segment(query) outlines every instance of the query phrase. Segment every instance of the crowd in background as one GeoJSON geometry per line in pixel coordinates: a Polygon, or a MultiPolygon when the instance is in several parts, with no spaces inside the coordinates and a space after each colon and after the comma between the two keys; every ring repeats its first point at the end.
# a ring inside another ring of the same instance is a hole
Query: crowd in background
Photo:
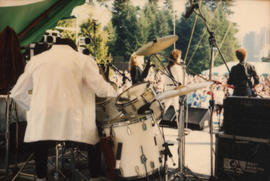
{"type": "MultiPolygon", "coordinates": [[[[233,89],[226,86],[227,81],[228,77],[228,73],[224,75],[213,75],[212,79],[217,81],[222,84],[214,84],[213,89],[215,104],[223,104],[223,99],[227,96],[232,95],[233,89]]],[[[209,107],[209,100],[211,99],[211,95],[210,88],[208,87],[188,94],[187,101],[188,105],[192,107],[196,107],[207,108],[209,107]]],[[[158,94],[164,91],[164,84],[163,80],[165,75],[160,71],[155,70],[151,67],[148,75],[144,81],[149,81],[152,85],[154,90],[158,94]]],[[[260,75],[260,84],[256,88],[258,96],[265,98],[270,98],[270,75],[260,75]]],[[[117,84],[119,94],[128,88],[132,85],[131,81],[126,79],[125,83],[123,85],[123,77],[117,72],[112,75],[110,79],[117,84]]],[[[205,81],[200,76],[186,75],[186,84],[194,84],[205,81]]],[[[124,71],[125,75],[130,79],[130,75],[128,71],[124,71]]],[[[208,76],[203,76],[206,77],[208,76]]]]}

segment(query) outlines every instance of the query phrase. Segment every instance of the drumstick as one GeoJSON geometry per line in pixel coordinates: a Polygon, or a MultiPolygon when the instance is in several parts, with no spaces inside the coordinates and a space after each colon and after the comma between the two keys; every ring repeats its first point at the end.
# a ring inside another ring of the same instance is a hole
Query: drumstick
{"type": "Polygon", "coordinates": [[[118,171],[120,167],[121,154],[122,152],[122,147],[123,143],[122,142],[118,142],[116,156],[116,167],[115,167],[118,171]]]}

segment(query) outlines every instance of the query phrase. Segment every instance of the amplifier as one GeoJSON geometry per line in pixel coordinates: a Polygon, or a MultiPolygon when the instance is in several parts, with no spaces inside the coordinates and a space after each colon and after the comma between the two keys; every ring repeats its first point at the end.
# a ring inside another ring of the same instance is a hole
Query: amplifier
{"type": "Polygon", "coordinates": [[[215,175],[219,178],[228,180],[245,181],[270,181],[270,175],[269,171],[270,167],[270,139],[255,138],[249,137],[236,136],[225,134],[217,134],[216,136],[215,175]]]}
{"type": "Polygon", "coordinates": [[[232,96],[234,97],[229,97],[224,100],[224,117],[223,124],[224,132],[228,134],[232,134],[236,135],[245,136],[265,138],[270,138],[270,103],[270,99],[255,98],[241,97],[236,97],[232,96]]]}

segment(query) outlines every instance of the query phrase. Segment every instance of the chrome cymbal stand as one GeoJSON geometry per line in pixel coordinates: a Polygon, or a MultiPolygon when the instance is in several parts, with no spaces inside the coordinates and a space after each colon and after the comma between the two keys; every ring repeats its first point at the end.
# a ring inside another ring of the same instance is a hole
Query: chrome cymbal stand
{"type": "Polygon", "coordinates": [[[60,160],[62,164],[60,165],[63,165],[63,156],[64,150],[63,152],[65,145],[64,141],[63,143],[56,143],[55,150],[56,150],[55,163],[55,171],[53,175],[56,180],[60,179],[59,178],[59,173],[64,179],[65,177],[65,176],[61,170],[60,168],[59,161],[60,160]]]}
{"type": "MultiPolygon", "coordinates": [[[[179,100],[178,119],[178,135],[177,139],[178,143],[178,169],[176,173],[170,178],[170,180],[174,180],[177,178],[181,180],[186,180],[185,169],[185,135],[184,131],[185,123],[187,119],[187,111],[188,109],[186,100],[187,96],[186,95],[184,96],[179,96],[179,100]]],[[[184,65],[178,65],[183,67],[183,84],[181,85],[185,85],[186,83],[186,66],[184,65]]]]}
{"type": "MultiPolygon", "coordinates": [[[[185,167],[185,143],[184,124],[187,119],[187,113],[183,112],[186,110],[187,111],[186,100],[186,96],[181,96],[179,98],[178,120],[178,135],[177,139],[178,143],[178,167],[174,175],[170,178],[169,179],[167,174],[165,177],[165,179],[166,181],[170,180],[174,180],[176,178],[185,179],[185,175],[184,171],[185,167]]],[[[179,84],[179,82],[172,77],[168,71],[167,69],[163,68],[163,70],[161,70],[162,73],[172,80],[173,84],[176,86],[180,85],[179,84]]],[[[176,66],[181,66],[183,69],[183,80],[182,85],[185,85],[186,73],[186,66],[181,64],[177,64],[176,66]]],[[[155,58],[156,58],[161,62],[156,54],[154,54],[155,58]]]]}

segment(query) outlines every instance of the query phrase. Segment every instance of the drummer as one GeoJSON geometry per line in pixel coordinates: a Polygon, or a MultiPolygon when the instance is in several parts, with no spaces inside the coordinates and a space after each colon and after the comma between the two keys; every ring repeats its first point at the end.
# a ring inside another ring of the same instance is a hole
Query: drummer
{"type": "MultiPolygon", "coordinates": [[[[184,78],[184,72],[185,72],[182,65],[184,65],[184,63],[182,59],[181,58],[181,50],[176,49],[172,50],[168,58],[168,63],[167,68],[170,78],[167,76],[163,75],[164,91],[173,89],[178,86],[182,84],[183,84],[184,78]],[[175,81],[171,80],[174,79],[175,81]]],[[[175,97],[173,98],[167,99],[164,101],[165,107],[165,113],[168,108],[168,107],[172,105],[174,107],[176,114],[176,121],[178,117],[179,103],[179,97],[175,97]]]]}
{"type": "Polygon", "coordinates": [[[95,121],[95,94],[100,97],[112,97],[116,96],[116,92],[112,86],[104,80],[99,73],[99,69],[95,61],[92,57],[84,55],[78,52],[75,43],[69,39],[57,39],[56,45],[54,45],[48,50],[34,57],[27,65],[24,72],[20,77],[11,92],[11,97],[19,104],[29,111],[27,117],[27,126],[24,141],[33,143],[34,148],[34,154],[37,176],[37,181],[46,181],[47,173],[47,166],[48,150],[51,144],[55,144],[55,141],[68,141],[88,144],[88,162],[92,180],[94,180],[101,176],[101,157],[98,145],[99,140],[98,133],[95,121]],[[33,90],[32,95],[29,95],[29,90],[33,90]]]}
{"type": "Polygon", "coordinates": [[[147,77],[149,70],[151,66],[150,61],[150,59],[148,60],[144,69],[143,68],[142,64],[139,59],[139,57],[135,54],[133,53],[130,58],[129,63],[129,65],[128,70],[129,70],[131,75],[132,85],[143,82],[146,77],[147,77]]]}

